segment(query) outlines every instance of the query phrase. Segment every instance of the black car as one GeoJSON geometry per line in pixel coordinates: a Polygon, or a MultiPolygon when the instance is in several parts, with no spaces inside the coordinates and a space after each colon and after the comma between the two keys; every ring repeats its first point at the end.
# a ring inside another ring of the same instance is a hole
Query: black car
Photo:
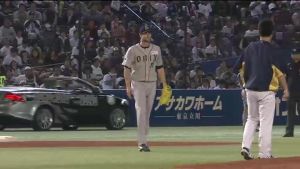
{"type": "Polygon", "coordinates": [[[53,77],[45,80],[41,88],[23,87],[18,87],[14,86],[10,87],[4,87],[0,88],[0,130],[10,125],[16,125],[22,123],[27,123],[31,124],[34,130],[41,131],[48,130],[55,125],[59,125],[65,130],[76,130],[78,126],[95,125],[105,125],[107,129],[114,130],[118,130],[123,128],[129,118],[129,102],[125,99],[117,97],[113,95],[105,94],[97,87],[79,78],[71,77],[53,77]]]}

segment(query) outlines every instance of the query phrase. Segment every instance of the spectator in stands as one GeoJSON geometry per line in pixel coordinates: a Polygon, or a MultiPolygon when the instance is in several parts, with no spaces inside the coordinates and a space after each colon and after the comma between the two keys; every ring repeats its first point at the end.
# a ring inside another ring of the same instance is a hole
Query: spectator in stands
{"type": "Polygon", "coordinates": [[[46,54],[46,55],[44,63],[47,64],[56,64],[64,62],[64,59],[66,59],[59,56],[59,52],[54,50],[49,52],[46,54]]]}
{"type": "Polygon", "coordinates": [[[132,22],[128,24],[128,29],[126,31],[125,40],[126,40],[125,42],[127,46],[131,46],[137,43],[138,43],[139,39],[139,36],[136,23],[134,22],[132,22]]]}
{"type": "MultiPolygon", "coordinates": [[[[25,31],[27,34],[28,39],[30,44],[34,43],[39,39],[40,35],[41,28],[40,21],[36,19],[35,18],[34,13],[29,13],[28,21],[27,19],[24,24],[25,31]]],[[[36,12],[38,12],[37,10],[36,12]]]]}
{"type": "Polygon", "coordinates": [[[3,2],[3,6],[2,4],[1,9],[6,16],[8,16],[12,14],[15,10],[15,7],[13,3],[12,2],[14,1],[6,0],[4,1],[3,2]]]}
{"type": "Polygon", "coordinates": [[[219,66],[219,68],[218,66],[215,73],[216,75],[216,79],[222,79],[221,76],[223,73],[228,71],[228,69],[227,65],[225,61],[222,61],[219,66]]]}
{"type": "Polygon", "coordinates": [[[203,56],[205,56],[203,52],[203,49],[201,48],[197,48],[195,45],[192,49],[192,59],[193,63],[196,63],[200,61],[206,57],[203,56]]]}
{"type": "Polygon", "coordinates": [[[20,52],[20,56],[22,60],[23,65],[28,66],[29,64],[29,53],[26,51],[24,50],[20,52]]]}
{"type": "Polygon", "coordinates": [[[187,69],[186,67],[182,66],[178,72],[177,70],[177,73],[175,75],[175,88],[180,89],[185,89],[189,87],[190,85],[190,79],[188,73],[186,69],[187,69]]]}
{"type": "Polygon", "coordinates": [[[210,83],[208,79],[204,79],[200,87],[196,88],[198,89],[202,89],[207,90],[211,88],[210,85],[210,83]]]}
{"type": "Polygon", "coordinates": [[[82,79],[86,80],[87,81],[91,82],[92,76],[92,70],[91,66],[84,66],[82,74],[82,79]]]}
{"type": "Polygon", "coordinates": [[[4,44],[3,43],[3,41],[6,40],[10,43],[12,43],[14,40],[16,36],[16,33],[13,27],[12,26],[10,19],[6,18],[4,19],[4,23],[0,28],[0,43],[4,44]]]}
{"type": "Polygon", "coordinates": [[[102,86],[102,89],[107,90],[111,89],[115,89],[119,88],[117,86],[117,75],[115,67],[112,67],[108,73],[104,75],[102,81],[100,82],[100,86],[102,86]]]}
{"type": "Polygon", "coordinates": [[[66,32],[64,31],[62,31],[59,35],[59,45],[61,48],[61,53],[65,54],[70,52],[71,51],[71,47],[69,39],[66,32]]]}
{"type": "Polygon", "coordinates": [[[73,26],[74,25],[75,25],[76,20],[80,19],[74,14],[74,11],[72,7],[70,7],[66,10],[68,11],[62,14],[64,15],[60,18],[60,23],[61,25],[65,25],[69,27],[73,26]]]}
{"type": "Polygon", "coordinates": [[[112,38],[116,38],[122,42],[126,41],[125,40],[125,32],[126,34],[125,28],[122,23],[122,21],[118,18],[120,17],[115,17],[113,21],[111,23],[111,34],[112,38]]]}
{"type": "Polygon", "coordinates": [[[211,2],[205,1],[203,1],[199,3],[198,6],[198,13],[204,14],[203,15],[207,18],[208,18],[212,12],[211,2]]]}
{"type": "Polygon", "coordinates": [[[249,27],[248,31],[247,29],[244,35],[244,37],[247,37],[245,38],[250,37],[258,37],[259,35],[259,33],[256,25],[254,24],[250,24],[249,27]]]}
{"type": "Polygon", "coordinates": [[[34,71],[31,67],[27,66],[24,69],[24,74],[22,74],[18,76],[15,78],[15,82],[17,85],[28,86],[35,87],[39,87],[39,84],[38,86],[36,75],[34,71]]]}
{"type": "Polygon", "coordinates": [[[16,34],[16,36],[12,44],[14,45],[12,46],[18,47],[22,45],[23,43],[24,38],[23,37],[23,31],[22,30],[18,30],[16,34]]]}
{"type": "Polygon", "coordinates": [[[42,52],[37,48],[33,48],[31,52],[31,54],[28,60],[29,65],[34,67],[35,66],[39,66],[43,65],[44,61],[44,59],[42,55],[42,52]]]}
{"type": "Polygon", "coordinates": [[[97,56],[97,54],[96,47],[95,47],[93,39],[91,38],[87,43],[85,47],[84,54],[85,52],[85,58],[89,60],[91,60],[97,56]]]}
{"type": "Polygon", "coordinates": [[[227,18],[226,24],[224,25],[221,31],[223,34],[229,36],[227,37],[231,37],[233,34],[233,24],[231,20],[231,18],[227,18]]]}
{"type": "Polygon", "coordinates": [[[256,25],[252,24],[250,24],[248,31],[247,29],[242,39],[241,40],[240,45],[240,49],[243,49],[249,45],[250,43],[255,41],[259,39],[259,33],[256,25]]]}
{"type": "Polygon", "coordinates": [[[251,14],[252,17],[259,18],[262,16],[263,16],[264,13],[265,3],[264,1],[260,2],[262,1],[251,1],[251,2],[249,6],[249,7],[251,14]]]}
{"type": "Polygon", "coordinates": [[[299,31],[300,29],[299,30],[300,26],[300,6],[299,9],[293,13],[292,18],[293,23],[295,26],[296,27],[297,27],[299,31]]]}
{"type": "Polygon", "coordinates": [[[13,59],[8,67],[8,71],[10,71],[10,72],[13,77],[17,77],[17,76],[21,75],[21,71],[19,67],[17,62],[14,60],[13,59]]]}
{"type": "Polygon", "coordinates": [[[111,9],[111,5],[109,4],[105,4],[102,10],[101,9],[101,13],[105,21],[106,22],[102,22],[102,24],[105,23],[103,24],[110,23],[112,19],[112,18],[114,15],[114,14],[111,9]]]}
{"type": "Polygon", "coordinates": [[[102,24],[101,25],[98,30],[97,33],[99,39],[103,39],[110,38],[111,37],[110,33],[107,29],[105,24],[104,23],[102,24]]]}
{"type": "Polygon", "coordinates": [[[10,51],[12,47],[10,44],[8,39],[4,39],[3,41],[3,45],[1,49],[0,50],[0,56],[4,57],[8,55],[10,55],[10,51]]]}
{"type": "Polygon", "coordinates": [[[93,76],[95,81],[98,82],[97,84],[99,84],[99,81],[103,78],[103,75],[102,70],[100,66],[100,59],[102,58],[95,57],[93,61],[93,64],[91,65],[92,71],[93,76]]]}
{"type": "Polygon", "coordinates": [[[222,57],[232,57],[236,56],[236,54],[233,48],[233,45],[229,37],[225,36],[224,36],[221,34],[220,34],[216,36],[216,40],[217,46],[220,51],[222,57]]]}
{"type": "Polygon", "coordinates": [[[206,46],[206,37],[204,35],[203,31],[199,31],[196,37],[195,35],[191,40],[192,44],[192,46],[198,48],[199,50],[199,48],[203,49],[206,48],[207,44],[206,46]]]}
{"type": "Polygon", "coordinates": [[[100,11],[99,13],[98,7],[96,3],[92,4],[92,5],[88,13],[87,14],[87,20],[92,21],[90,20],[96,21],[98,25],[102,24],[103,20],[103,16],[102,15],[100,11]]]}
{"type": "Polygon", "coordinates": [[[90,39],[91,38],[92,38],[96,41],[98,38],[98,29],[95,21],[94,20],[90,20],[89,22],[88,20],[88,24],[86,30],[90,31],[89,32],[90,39]]]}
{"type": "Polygon", "coordinates": [[[30,54],[31,54],[32,48],[33,47],[29,46],[28,41],[25,39],[24,39],[21,45],[21,46],[16,47],[18,48],[18,51],[26,51],[30,54]]]}
{"type": "Polygon", "coordinates": [[[207,76],[206,74],[206,78],[209,82],[209,85],[211,89],[214,89],[216,86],[216,80],[215,80],[213,75],[212,74],[208,74],[207,76]]]}
{"type": "Polygon", "coordinates": [[[154,18],[157,18],[157,20],[160,20],[166,17],[167,16],[167,12],[168,8],[165,2],[161,1],[154,1],[152,7],[153,5],[153,8],[157,11],[155,15],[154,14],[154,18]]]}
{"type": "Polygon", "coordinates": [[[64,63],[64,65],[61,65],[60,68],[61,75],[66,76],[71,76],[72,74],[72,70],[70,60],[66,60],[64,63]]]}
{"type": "Polygon", "coordinates": [[[38,11],[37,11],[36,7],[36,3],[34,2],[33,1],[30,5],[30,10],[28,12],[28,16],[30,16],[30,19],[37,21],[40,23],[42,22],[42,14],[38,11]]]}
{"type": "Polygon", "coordinates": [[[48,52],[52,49],[54,49],[51,47],[57,44],[56,42],[55,44],[55,39],[57,35],[56,32],[50,23],[46,23],[45,26],[45,28],[42,32],[41,30],[40,37],[41,37],[40,40],[44,50],[44,52],[48,52]]]}
{"type": "Polygon", "coordinates": [[[209,45],[205,48],[205,56],[208,58],[217,58],[218,55],[220,55],[220,51],[217,49],[216,42],[214,38],[213,37],[210,41],[209,45]]]}
{"type": "Polygon", "coordinates": [[[48,77],[59,77],[64,75],[61,75],[61,69],[59,67],[55,67],[54,69],[53,67],[53,72],[50,73],[52,74],[48,77]]]}
{"type": "MultiPolygon", "coordinates": [[[[179,37],[180,41],[180,43],[178,43],[178,47],[184,47],[185,36],[184,29],[184,24],[181,24],[178,28],[176,32],[177,37],[179,37]]],[[[186,38],[187,44],[191,44],[191,36],[193,35],[192,30],[188,27],[187,26],[187,31],[186,38]]]]}
{"type": "Polygon", "coordinates": [[[238,82],[238,80],[237,75],[233,73],[233,71],[232,67],[228,67],[227,71],[223,72],[220,77],[220,79],[224,80],[226,83],[227,84],[234,84],[238,82]]]}
{"type": "Polygon", "coordinates": [[[21,27],[22,29],[25,22],[28,18],[28,13],[26,11],[26,7],[24,3],[19,3],[18,6],[18,10],[13,13],[13,20],[14,24],[22,26],[21,27]]]}
{"type": "Polygon", "coordinates": [[[111,46],[111,40],[109,39],[105,39],[107,40],[103,41],[103,43],[100,43],[100,48],[103,48],[104,52],[104,57],[109,58],[111,58],[113,51],[113,46],[111,46]]]}
{"type": "Polygon", "coordinates": [[[200,85],[202,85],[206,75],[204,71],[200,66],[196,66],[194,70],[196,74],[195,78],[196,82],[200,85]]]}
{"type": "Polygon", "coordinates": [[[49,1],[51,2],[48,2],[49,7],[44,11],[42,16],[44,24],[45,23],[47,23],[51,25],[51,26],[55,26],[57,23],[58,18],[57,17],[57,8],[54,1],[49,1]]]}
{"type": "Polygon", "coordinates": [[[140,10],[141,16],[147,20],[148,21],[152,20],[152,16],[156,13],[157,13],[156,9],[152,6],[153,2],[149,1],[145,1],[145,3],[144,3],[140,6],[140,10]]]}
{"type": "Polygon", "coordinates": [[[20,56],[19,57],[17,48],[14,48],[14,47],[10,49],[10,53],[4,57],[3,64],[4,66],[8,66],[10,65],[12,61],[16,61],[18,66],[22,66],[22,60],[20,56]]]}

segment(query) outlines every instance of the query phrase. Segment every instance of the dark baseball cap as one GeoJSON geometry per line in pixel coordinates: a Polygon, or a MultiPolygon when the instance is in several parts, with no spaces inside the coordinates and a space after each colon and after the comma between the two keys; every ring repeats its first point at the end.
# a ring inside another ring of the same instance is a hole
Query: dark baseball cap
{"type": "Polygon", "coordinates": [[[145,24],[143,24],[140,28],[139,32],[141,33],[145,33],[146,32],[151,33],[149,25],[145,24]]]}

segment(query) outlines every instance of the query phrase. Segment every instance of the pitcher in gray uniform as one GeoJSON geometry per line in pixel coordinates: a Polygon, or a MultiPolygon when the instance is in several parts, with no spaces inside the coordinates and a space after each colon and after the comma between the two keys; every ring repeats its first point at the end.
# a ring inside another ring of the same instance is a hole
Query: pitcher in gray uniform
{"type": "Polygon", "coordinates": [[[147,143],[147,137],[149,129],[149,124],[150,116],[156,92],[157,80],[157,75],[163,86],[167,86],[161,53],[160,47],[151,43],[151,34],[150,29],[148,25],[143,25],[140,29],[140,42],[130,47],[127,51],[122,64],[124,67],[124,76],[126,84],[126,90],[128,98],[134,98],[135,102],[135,107],[137,115],[137,121],[138,147],[140,152],[148,152],[150,151],[149,147],[147,143]]]}

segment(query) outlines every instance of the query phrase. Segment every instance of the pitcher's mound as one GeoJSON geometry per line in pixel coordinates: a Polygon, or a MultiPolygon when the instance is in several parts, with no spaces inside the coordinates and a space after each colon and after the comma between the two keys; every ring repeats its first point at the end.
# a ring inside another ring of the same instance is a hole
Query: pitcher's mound
{"type": "Polygon", "coordinates": [[[242,161],[238,161],[225,163],[211,164],[188,165],[182,166],[178,166],[177,169],[298,169],[300,168],[299,163],[300,157],[292,157],[288,158],[284,158],[264,159],[258,160],[242,161]]]}

